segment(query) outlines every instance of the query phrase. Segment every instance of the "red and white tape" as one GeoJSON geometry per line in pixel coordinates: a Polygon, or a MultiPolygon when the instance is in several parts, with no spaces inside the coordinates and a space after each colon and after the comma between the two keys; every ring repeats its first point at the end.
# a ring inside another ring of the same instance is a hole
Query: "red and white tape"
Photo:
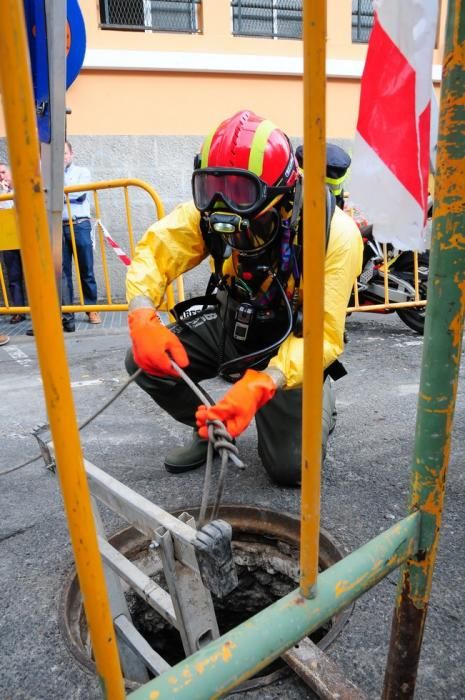
{"type": "Polygon", "coordinates": [[[105,240],[110,246],[121,261],[127,266],[131,265],[131,260],[126,254],[113,239],[106,228],[99,219],[95,221],[92,233],[94,236],[99,226],[103,234],[105,240]]]}

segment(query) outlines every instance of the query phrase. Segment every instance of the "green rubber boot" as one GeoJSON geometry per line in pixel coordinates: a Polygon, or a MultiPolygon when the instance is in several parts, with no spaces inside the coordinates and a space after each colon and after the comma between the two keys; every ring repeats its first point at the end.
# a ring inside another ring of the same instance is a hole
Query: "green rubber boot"
{"type": "Polygon", "coordinates": [[[176,448],[172,450],[166,455],[164,464],[165,468],[168,472],[178,474],[198,468],[204,464],[207,458],[208,440],[201,439],[195,429],[194,431],[192,442],[188,445],[176,448]]]}

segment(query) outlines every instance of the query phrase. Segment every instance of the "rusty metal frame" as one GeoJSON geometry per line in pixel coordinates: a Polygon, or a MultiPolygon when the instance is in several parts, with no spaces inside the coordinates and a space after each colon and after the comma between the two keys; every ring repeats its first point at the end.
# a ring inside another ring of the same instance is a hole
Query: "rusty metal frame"
{"type": "Polygon", "coordinates": [[[411,487],[409,509],[422,515],[419,547],[414,557],[410,558],[401,569],[393,621],[383,694],[383,700],[413,697],[439,539],[460,366],[465,310],[465,206],[465,0],[450,0],[447,19],[440,112],[432,244],[424,344],[418,403],[415,447],[411,470],[411,487]]]}

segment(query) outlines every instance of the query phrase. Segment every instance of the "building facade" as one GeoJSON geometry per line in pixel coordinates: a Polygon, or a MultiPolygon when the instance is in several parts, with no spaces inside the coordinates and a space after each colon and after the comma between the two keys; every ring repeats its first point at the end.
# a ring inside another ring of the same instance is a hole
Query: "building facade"
{"type": "MultiPolygon", "coordinates": [[[[165,169],[166,163],[152,163],[157,151],[148,144],[145,137],[158,140],[162,152],[167,148],[170,155],[191,161],[203,135],[224,118],[240,109],[249,108],[273,120],[292,136],[300,139],[303,131],[302,48],[302,0],[80,0],[87,33],[87,51],[82,72],[67,93],[67,107],[72,110],[67,122],[69,138],[86,137],[92,145],[84,154],[95,175],[110,165],[121,174],[140,165],[145,178],[154,167],[165,169]]],[[[327,0],[327,138],[349,140],[353,138],[357,116],[360,81],[373,14],[372,0],[327,0]]],[[[435,77],[439,82],[445,6],[442,0],[441,19],[435,55],[435,77]]],[[[0,136],[4,135],[3,117],[0,113],[0,136]]]]}
{"type": "MultiPolygon", "coordinates": [[[[68,136],[73,145],[77,162],[90,168],[94,180],[128,177],[138,177],[150,183],[159,193],[167,210],[191,196],[190,182],[193,160],[205,135],[224,118],[241,109],[248,108],[274,121],[298,143],[302,138],[303,118],[302,0],[80,0],[87,32],[87,49],[83,69],[67,94],[67,107],[72,111],[67,120],[68,136]]],[[[327,137],[350,146],[357,120],[360,81],[373,17],[373,0],[327,0],[327,137]]],[[[433,74],[435,85],[439,86],[446,2],[442,0],[433,74]]],[[[104,221],[117,237],[124,228],[115,199],[110,199],[104,221]]],[[[136,202],[135,225],[139,234],[153,217],[152,208],[141,200],[136,202]]],[[[6,156],[3,115],[0,111],[0,157],[6,156]]]]}

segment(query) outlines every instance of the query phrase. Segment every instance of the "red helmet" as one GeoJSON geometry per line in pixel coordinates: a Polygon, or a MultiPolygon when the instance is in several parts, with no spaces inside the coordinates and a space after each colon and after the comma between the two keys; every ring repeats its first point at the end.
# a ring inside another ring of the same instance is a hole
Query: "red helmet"
{"type": "Polygon", "coordinates": [[[269,186],[294,186],[298,176],[298,171],[293,149],[286,135],[270,121],[263,118],[250,111],[241,111],[230,118],[225,120],[213,131],[206,138],[202,148],[199,167],[204,168],[210,167],[235,168],[249,171],[253,173],[269,186]]]}
{"type": "Polygon", "coordinates": [[[192,186],[194,202],[197,208],[208,220],[210,228],[221,235],[230,246],[249,254],[256,254],[273,243],[277,236],[280,225],[280,215],[275,205],[284,197],[290,194],[299,176],[298,166],[288,137],[270,121],[262,118],[249,111],[242,111],[221,123],[205,140],[201,153],[197,156],[192,177],[192,186]]]}

